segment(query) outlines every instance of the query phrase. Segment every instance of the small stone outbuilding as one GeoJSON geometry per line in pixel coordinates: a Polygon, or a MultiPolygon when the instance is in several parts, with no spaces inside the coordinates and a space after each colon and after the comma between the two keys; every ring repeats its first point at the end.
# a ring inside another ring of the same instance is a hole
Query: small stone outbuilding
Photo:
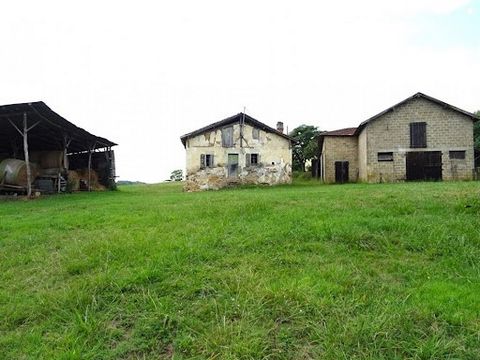
{"type": "Polygon", "coordinates": [[[392,182],[410,180],[471,180],[474,176],[474,143],[473,124],[480,119],[473,114],[421,93],[418,93],[363,122],[356,128],[348,128],[322,133],[319,137],[319,178],[327,183],[360,182],[392,182]]]}
{"type": "Polygon", "coordinates": [[[292,179],[292,147],[293,139],[283,133],[283,123],[279,122],[276,130],[244,113],[240,113],[182,136],[181,140],[186,150],[186,176],[185,191],[193,191],[215,189],[237,184],[265,184],[270,185],[290,183],[292,179]]]}

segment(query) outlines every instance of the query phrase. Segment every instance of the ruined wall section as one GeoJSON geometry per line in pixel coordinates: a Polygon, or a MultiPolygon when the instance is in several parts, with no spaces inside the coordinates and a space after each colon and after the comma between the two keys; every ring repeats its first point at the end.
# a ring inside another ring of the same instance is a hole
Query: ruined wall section
{"type": "Polygon", "coordinates": [[[292,179],[292,152],[291,145],[289,140],[276,134],[259,129],[254,130],[254,127],[249,124],[243,125],[243,137],[241,137],[240,125],[237,123],[229,126],[233,126],[233,143],[231,147],[222,147],[222,128],[217,128],[186,140],[186,178],[185,191],[192,191],[216,189],[235,184],[263,184],[272,185],[286,183],[290,183],[292,179]],[[229,177],[228,166],[228,154],[238,154],[238,175],[234,177],[229,177]],[[213,166],[201,168],[201,155],[213,155],[213,166]],[[251,154],[258,154],[259,164],[249,165],[247,156],[251,154]]]}

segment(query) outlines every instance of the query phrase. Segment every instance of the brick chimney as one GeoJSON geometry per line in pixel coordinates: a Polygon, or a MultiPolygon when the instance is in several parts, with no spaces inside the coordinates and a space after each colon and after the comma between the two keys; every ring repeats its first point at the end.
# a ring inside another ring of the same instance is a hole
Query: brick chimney
{"type": "Polygon", "coordinates": [[[277,131],[278,131],[282,133],[284,132],[284,126],[283,122],[277,122],[277,131]]]}

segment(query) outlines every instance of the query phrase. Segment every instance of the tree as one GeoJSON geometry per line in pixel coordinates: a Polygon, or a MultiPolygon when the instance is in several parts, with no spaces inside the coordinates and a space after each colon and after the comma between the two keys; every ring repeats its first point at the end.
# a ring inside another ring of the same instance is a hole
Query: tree
{"type": "Polygon", "coordinates": [[[316,159],[318,155],[318,136],[320,132],[316,126],[310,125],[300,125],[288,134],[298,142],[293,145],[293,170],[300,171],[305,171],[305,165],[306,161],[312,159],[316,159]]]}
{"type": "Polygon", "coordinates": [[[183,179],[183,170],[179,169],[171,172],[170,179],[172,181],[182,181],[183,179]]]}
{"type": "MultiPolygon", "coordinates": [[[[475,149],[480,150],[480,121],[477,121],[474,125],[474,143],[475,149]]],[[[480,118],[480,110],[476,112],[475,115],[480,118]]]]}

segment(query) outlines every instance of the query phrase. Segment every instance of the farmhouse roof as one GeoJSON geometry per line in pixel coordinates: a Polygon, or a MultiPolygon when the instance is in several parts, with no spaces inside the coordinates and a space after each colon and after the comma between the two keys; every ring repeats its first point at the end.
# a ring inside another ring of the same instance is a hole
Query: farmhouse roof
{"type": "Polygon", "coordinates": [[[320,136],[351,136],[355,135],[356,127],[352,127],[350,128],[345,128],[332,131],[324,132],[321,133],[320,136]]]}
{"type": "Polygon", "coordinates": [[[296,142],[293,138],[263,123],[259,121],[248,115],[241,112],[237,114],[206,126],[194,131],[181,136],[181,141],[184,146],[186,145],[186,140],[192,137],[194,137],[203,133],[210,130],[229,125],[234,123],[238,123],[244,119],[245,123],[252,125],[267,132],[273,133],[293,142],[296,142]]]}
{"type": "Polygon", "coordinates": [[[394,105],[379,113],[364,121],[359,125],[355,132],[355,136],[359,134],[367,124],[373,121],[391,111],[393,111],[398,107],[414,99],[422,98],[428,100],[437,104],[443,107],[460,113],[468,117],[472,118],[472,120],[476,121],[480,120],[480,118],[474,114],[464,110],[432,97],[427,95],[420,92],[417,93],[410,97],[394,105]]]}
{"type": "Polygon", "coordinates": [[[12,123],[21,130],[23,127],[23,120],[24,114],[26,114],[29,127],[35,125],[28,133],[29,148],[34,151],[45,150],[56,150],[63,149],[65,138],[69,141],[68,152],[72,153],[88,151],[92,148],[97,149],[115,146],[117,144],[107,139],[92,134],[83,129],[78,127],[53,111],[44,103],[44,102],[40,102],[23,103],[0,106],[0,152],[10,152],[12,145],[12,140],[20,136],[12,123]]]}

